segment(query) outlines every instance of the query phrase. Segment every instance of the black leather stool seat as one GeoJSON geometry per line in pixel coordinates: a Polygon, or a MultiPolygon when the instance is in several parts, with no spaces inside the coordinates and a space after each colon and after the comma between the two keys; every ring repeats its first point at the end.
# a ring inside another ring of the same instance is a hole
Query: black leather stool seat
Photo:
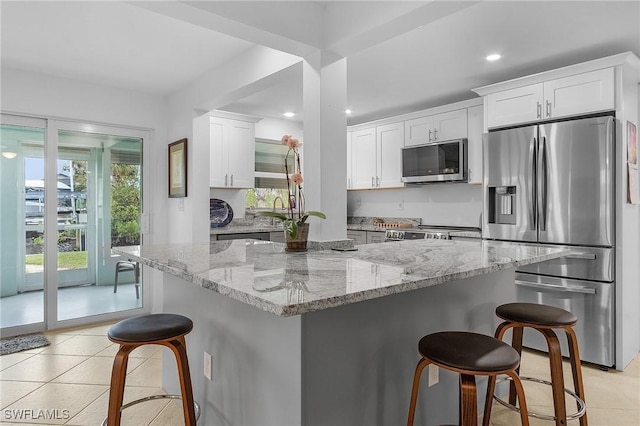
{"type": "Polygon", "coordinates": [[[175,314],[150,314],[131,318],[121,321],[111,327],[108,332],[108,338],[114,342],[133,343],[141,343],[162,340],[172,339],[190,332],[193,328],[193,323],[189,318],[175,314]]]}
{"type": "Polygon", "coordinates": [[[496,307],[496,315],[504,320],[521,323],[527,323],[547,327],[563,327],[575,325],[578,319],[574,314],[563,309],[551,306],[531,303],[510,303],[496,307]]]}
{"type": "Polygon", "coordinates": [[[520,362],[520,357],[516,350],[509,345],[492,337],[470,332],[448,331],[430,334],[422,338],[419,342],[419,350],[420,354],[439,364],[461,370],[466,370],[472,372],[482,372],[486,373],[517,369],[520,362]]]}

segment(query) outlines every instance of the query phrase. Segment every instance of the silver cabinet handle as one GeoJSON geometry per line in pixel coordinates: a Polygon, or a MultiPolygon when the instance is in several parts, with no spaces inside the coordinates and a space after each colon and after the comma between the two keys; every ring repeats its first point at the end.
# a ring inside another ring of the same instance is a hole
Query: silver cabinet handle
{"type": "Polygon", "coordinates": [[[551,102],[547,101],[546,102],[546,115],[547,117],[551,117],[551,102]]]}
{"type": "Polygon", "coordinates": [[[429,142],[433,141],[432,140],[432,136],[431,135],[432,131],[433,130],[429,129],[429,142]]]}
{"type": "Polygon", "coordinates": [[[572,252],[564,257],[574,259],[579,259],[596,260],[596,253],[573,252],[572,252]]]}
{"type": "Polygon", "coordinates": [[[537,102],[537,118],[540,119],[542,118],[542,104],[539,102],[537,102]]]}
{"type": "Polygon", "coordinates": [[[376,187],[380,187],[380,178],[378,177],[376,177],[376,187]]]}
{"type": "Polygon", "coordinates": [[[233,186],[233,174],[231,174],[230,179],[230,186],[233,186]]]}
{"type": "Polygon", "coordinates": [[[371,186],[374,187],[375,187],[375,179],[372,175],[372,179],[371,186]]]}
{"type": "Polygon", "coordinates": [[[546,284],[533,283],[519,280],[515,280],[515,284],[519,286],[541,289],[545,289],[550,291],[565,292],[579,293],[588,294],[596,294],[596,289],[588,287],[569,287],[556,285],[546,284]]]}
{"type": "Polygon", "coordinates": [[[225,181],[224,186],[228,186],[228,174],[225,174],[225,181]]]}
{"type": "Polygon", "coordinates": [[[437,133],[437,129],[434,129],[434,140],[437,141],[438,139],[437,133]]]}
{"type": "Polygon", "coordinates": [[[347,185],[348,190],[350,187],[351,189],[351,178],[348,178],[347,185]]]}

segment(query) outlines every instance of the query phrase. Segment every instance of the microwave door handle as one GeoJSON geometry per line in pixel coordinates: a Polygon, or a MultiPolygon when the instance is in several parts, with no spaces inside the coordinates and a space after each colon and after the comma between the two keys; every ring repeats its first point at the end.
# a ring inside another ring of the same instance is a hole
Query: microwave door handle
{"type": "Polygon", "coordinates": [[[540,289],[559,292],[581,293],[584,294],[596,294],[596,289],[588,287],[569,287],[556,285],[535,283],[529,282],[527,281],[515,280],[515,284],[518,286],[540,289]]]}
{"type": "Polygon", "coordinates": [[[536,191],[536,187],[534,179],[535,161],[535,151],[536,139],[535,137],[530,141],[529,150],[529,173],[528,180],[530,184],[531,188],[529,192],[529,204],[528,208],[530,228],[532,230],[536,230],[536,199],[535,195],[536,191]]]}

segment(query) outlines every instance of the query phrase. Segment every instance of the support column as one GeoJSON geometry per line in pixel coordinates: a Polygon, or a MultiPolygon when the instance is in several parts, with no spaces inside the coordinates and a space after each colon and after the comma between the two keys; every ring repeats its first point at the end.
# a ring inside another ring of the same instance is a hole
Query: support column
{"type": "Polygon", "coordinates": [[[325,53],[318,53],[314,56],[305,58],[303,65],[303,110],[304,114],[303,139],[303,175],[305,180],[303,185],[306,203],[306,210],[319,210],[326,214],[327,220],[310,218],[310,240],[319,241],[344,240],[346,236],[347,197],[346,186],[347,179],[346,120],[345,112],[346,104],[346,58],[328,61],[325,53]]]}

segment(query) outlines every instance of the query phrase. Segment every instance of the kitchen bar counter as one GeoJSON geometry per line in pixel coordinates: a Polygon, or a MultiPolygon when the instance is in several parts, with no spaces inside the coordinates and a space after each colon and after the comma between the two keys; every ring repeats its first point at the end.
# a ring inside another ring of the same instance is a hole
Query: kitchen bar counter
{"type": "Polygon", "coordinates": [[[209,244],[166,245],[114,248],[117,253],[215,292],[279,316],[291,316],[331,308],[481,275],[562,256],[566,251],[558,249],[482,241],[472,242],[441,240],[407,241],[359,246],[358,251],[349,252],[325,251],[310,251],[303,253],[289,253],[284,250],[284,244],[250,240],[215,241],[209,244]]]}
{"type": "MultiPolygon", "coordinates": [[[[254,426],[397,425],[406,423],[413,372],[419,356],[416,347],[421,336],[441,330],[467,330],[492,335],[498,322],[494,312],[496,306],[516,299],[514,266],[563,256],[563,250],[480,241],[437,240],[392,242],[362,246],[355,252],[317,251],[286,253],[282,244],[251,240],[232,240],[199,245],[164,245],[114,248],[118,253],[164,272],[144,275],[143,287],[148,276],[160,281],[161,311],[181,314],[193,319],[194,329],[186,338],[195,399],[202,409],[200,423],[254,426]],[[203,353],[211,354],[212,380],[203,377],[203,353]]],[[[452,424],[457,422],[458,376],[443,372],[436,386],[421,388],[416,425],[452,424]]],[[[173,359],[164,352],[162,387],[170,393],[180,393],[173,359]]]]}
{"type": "Polygon", "coordinates": [[[241,225],[229,226],[214,228],[210,228],[210,235],[231,234],[253,233],[266,232],[281,232],[285,229],[282,224],[277,225],[259,224],[257,225],[241,225]]]}

